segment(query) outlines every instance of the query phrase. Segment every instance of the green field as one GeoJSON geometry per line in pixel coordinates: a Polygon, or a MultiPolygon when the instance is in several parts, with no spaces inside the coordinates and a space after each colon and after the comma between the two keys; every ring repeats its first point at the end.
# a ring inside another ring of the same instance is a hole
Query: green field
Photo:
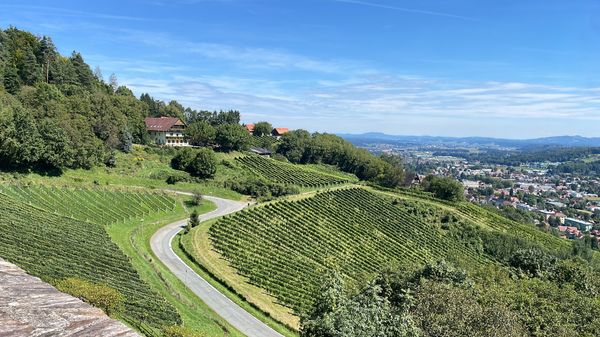
{"type": "Polygon", "coordinates": [[[247,288],[244,283],[266,290],[278,302],[297,311],[305,310],[310,305],[318,284],[320,272],[333,262],[351,280],[360,280],[397,265],[421,265],[427,262],[445,259],[462,265],[481,266],[493,263],[481,250],[458,236],[449,227],[477,226],[482,229],[502,233],[510,231],[521,237],[528,237],[549,247],[562,248],[569,243],[526,225],[518,224],[466,202],[452,205],[419,193],[400,194],[377,191],[357,187],[332,190],[296,200],[279,201],[249,209],[221,219],[204,232],[200,228],[191,232],[192,240],[183,240],[185,249],[199,261],[210,264],[213,271],[238,290],[247,288]],[[231,273],[221,259],[221,267],[214,267],[217,259],[209,257],[213,249],[236,271],[231,273]],[[238,278],[234,273],[239,273],[243,278],[238,278]]]}
{"type": "MultiPolygon", "coordinates": [[[[131,264],[128,258],[111,239],[102,224],[74,219],[69,215],[56,214],[54,209],[44,209],[45,204],[31,205],[0,193],[0,233],[0,256],[18,265],[31,274],[51,283],[70,277],[76,277],[96,283],[104,283],[122,293],[126,298],[123,319],[134,326],[141,328],[147,326],[158,327],[180,323],[181,319],[175,308],[143,281],[131,264]]],[[[162,196],[148,195],[149,200],[162,202],[162,196]]],[[[112,200],[110,192],[105,192],[105,199],[98,198],[98,202],[112,200]]],[[[74,215],[85,217],[82,212],[74,215]]]]}
{"type": "Polygon", "coordinates": [[[415,203],[396,206],[390,198],[372,193],[362,188],[352,188],[320,193],[315,196],[295,201],[283,201],[241,212],[223,219],[211,227],[209,233],[215,249],[252,283],[268,291],[282,303],[295,309],[304,309],[309,305],[317,283],[319,271],[329,258],[336,261],[347,276],[353,278],[376,273],[395,262],[408,261],[419,263],[441,258],[461,260],[465,259],[477,263],[482,259],[469,248],[443,232],[438,225],[443,212],[427,209],[415,203]]]}
{"type": "Polygon", "coordinates": [[[236,158],[237,162],[250,171],[256,174],[274,182],[289,185],[293,185],[301,187],[316,188],[351,182],[357,179],[335,173],[315,165],[309,167],[307,166],[297,165],[252,155],[236,158]]]}
{"type": "Polygon", "coordinates": [[[114,187],[129,189],[133,187],[142,187],[146,189],[168,189],[191,192],[199,191],[203,194],[238,200],[243,199],[243,195],[223,187],[223,182],[229,179],[236,179],[240,173],[221,164],[222,160],[233,160],[233,154],[216,154],[220,162],[217,172],[217,176],[212,180],[200,181],[192,181],[188,173],[170,168],[170,163],[173,153],[163,149],[155,149],[136,145],[131,153],[116,152],[116,165],[112,167],[101,166],[88,169],[66,169],[58,175],[41,174],[34,172],[24,174],[13,172],[0,172],[0,183],[17,184],[40,184],[71,188],[114,187]],[[167,184],[166,179],[172,175],[188,178],[191,181],[182,181],[175,184],[167,184]]]}
{"type": "Polygon", "coordinates": [[[175,206],[175,200],[163,193],[132,192],[118,191],[97,188],[93,189],[85,188],[67,188],[51,187],[40,185],[5,185],[0,187],[0,192],[22,202],[59,214],[81,220],[96,223],[102,225],[109,225],[115,223],[119,223],[159,212],[168,212],[173,210],[175,206]]]}

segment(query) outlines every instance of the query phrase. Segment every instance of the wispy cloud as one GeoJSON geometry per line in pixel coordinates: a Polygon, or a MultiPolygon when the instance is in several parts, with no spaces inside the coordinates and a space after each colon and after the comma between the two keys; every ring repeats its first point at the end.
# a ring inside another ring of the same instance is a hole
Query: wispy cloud
{"type": "Polygon", "coordinates": [[[478,19],[470,17],[464,16],[441,12],[424,10],[389,5],[371,2],[362,1],[356,0],[334,0],[332,1],[343,3],[372,7],[378,8],[387,9],[409,13],[445,17],[455,19],[470,21],[479,21],[478,19]]]}
{"type": "Polygon", "coordinates": [[[105,19],[116,20],[139,21],[146,21],[146,19],[140,17],[121,15],[111,14],[107,13],[89,12],[68,9],[56,7],[28,5],[17,4],[19,5],[11,4],[0,4],[0,8],[15,9],[25,10],[32,14],[32,12],[36,12],[35,14],[46,16],[48,17],[53,16],[71,17],[80,18],[88,18],[105,19]]]}

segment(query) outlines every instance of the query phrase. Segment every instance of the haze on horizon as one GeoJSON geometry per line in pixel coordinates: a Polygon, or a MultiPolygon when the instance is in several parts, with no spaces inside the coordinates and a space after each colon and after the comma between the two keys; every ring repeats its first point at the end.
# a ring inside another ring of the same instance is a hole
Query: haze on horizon
{"type": "Polygon", "coordinates": [[[100,67],[106,80],[112,72],[138,95],[146,91],[158,99],[177,101],[197,109],[239,109],[245,122],[267,120],[278,126],[341,133],[381,132],[392,134],[447,136],[480,136],[519,139],[563,135],[599,136],[600,106],[600,3],[592,0],[562,1],[557,0],[507,1],[492,3],[470,0],[459,1],[325,0],[282,1],[270,0],[109,0],[97,3],[76,1],[7,0],[0,2],[0,26],[5,28],[11,25],[53,38],[62,54],[80,51],[88,63],[100,67]]]}

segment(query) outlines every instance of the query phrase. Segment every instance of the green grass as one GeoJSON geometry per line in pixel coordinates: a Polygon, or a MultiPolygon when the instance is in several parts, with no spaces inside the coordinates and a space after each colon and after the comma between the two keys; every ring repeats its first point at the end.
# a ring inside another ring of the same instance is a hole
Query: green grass
{"type": "MultiPolygon", "coordinates": [[[[245,310],[281,334],[288,337],[297,337],[298,333],[293,328],[286,326],[275,320],[269,315],[255,305],[251,304],[247,299],[236,293],[222,281],[217,279],[215,275],[207,271],[207,269],[196,261],[191,259],[191,255],[185,247],[191,243],[183,241],[188,240],[192,237],[181,233],[174,238],[173,249],[179,257],[199,275],[206,280],[221,293],[225,295],[245,310]]],[[[210,226],[210,222],[203,224],[193,230],[195,231],[210,226]]]]}
{"type": "MultiPolygon", "coordinates": [[[[179,182],[173,185],[167,184],[165,179],[170,175],[187,175],[183,172],[175,170],[170,167],[171,155],[167,153],[163,154],[158,154],[136,145],[133,152],[128,154],[120,152],[116,153],[116,167],[95,167],[89,170],[81,169],[73,170],[68,168],[58,176],[47,175],[33,172],[24,174],[11,172],[0,172],[0,182],[27,184],[27,183],[51,185],[62,187],[82,187],[105,186],[130,188],[131,187],[141,187],[149,189],[168,189],[191,192],[199,191],[203,194],[210,195],[236,200],[246,199],[243,195],[223,187],[222,181],[232,174],[231,170],[220,163],[218,169],[217,179],[198,182],[179,182]]],[[[224,159],[231,158],[235,154],[225,154],[217,153],[220,162],[224,159]]]]}
{"type": "MultiPolygon", "coordinates": [[[[244,336],[221,318],[207,306],[157,259],[150,247],[150,238],[159,228],[167,224],[184,218],[191,209],[186,210],[180,202],[174,212],[168,216],[163,216],[136,223],[132,222],[113,225],[108,228],[108,232],[113,240],[125,253],[142,278],[168,300],[178,311],[186,327],[210,337],[225,336],[244,336]]],[[[200,214],[208,212],[216,207],[206,199],[197,209],[200,214]]]]}

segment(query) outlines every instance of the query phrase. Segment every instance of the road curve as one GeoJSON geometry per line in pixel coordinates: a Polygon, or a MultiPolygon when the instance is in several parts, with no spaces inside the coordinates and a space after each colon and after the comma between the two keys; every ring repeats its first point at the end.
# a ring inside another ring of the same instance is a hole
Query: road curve
{"type": "MultiPolygon", "coordinates": [[[[177,277],[205,303],[214,311],[225,320],[248,337],[283,337],[283,336],[253,316],[221,293],[186,264],[173,251],[171,243],[174,237],[186,225],[187,219],[164,226],[151,237],[151,248],[158,259],[162,261],[173,274],[177,277]]],[[[204,221],[238,211],[244,208],[248,204],[210,196],[204,196],[204,198],[216,204],[217,208],[213,211],[199,216],[200,220],[204,221]]]]}

